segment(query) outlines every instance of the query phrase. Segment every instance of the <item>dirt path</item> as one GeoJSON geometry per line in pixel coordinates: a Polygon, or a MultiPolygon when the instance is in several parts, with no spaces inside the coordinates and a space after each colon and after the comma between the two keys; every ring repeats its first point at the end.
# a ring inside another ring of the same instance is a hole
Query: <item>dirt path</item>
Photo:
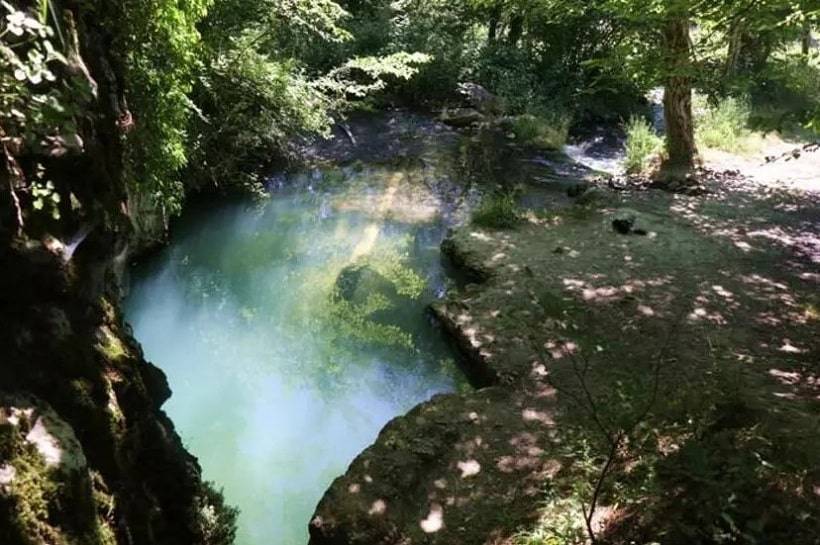
{"type": "Polygon", "coordinates": [[[806,148],[805,144],[788,142],[775,138],[767,138],[761,150],[755,154],[747,156],[727,153],[717,150],[704,150],[703,155],[705,165],[712,170],[721,171],[730,170],[739,172],[749,179],[764,186],[807,191],[816,193],[820,192],[820,148],[806,148]]]}

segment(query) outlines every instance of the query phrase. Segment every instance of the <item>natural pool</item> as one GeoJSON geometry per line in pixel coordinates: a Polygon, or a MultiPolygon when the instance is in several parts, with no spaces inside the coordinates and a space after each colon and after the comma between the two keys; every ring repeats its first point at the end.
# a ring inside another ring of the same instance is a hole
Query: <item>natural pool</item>
{"type": "Polygon", "coordinates": [[[454,355],[424,311],[427,305],[444,290],[447,280],[440,261],[439,244],[457,209],[447,205],[429,178],[409,168],[356,166],[278,178],[269,201],[211,203],[190,209],[176,227],[169,247],[132,270],[131,292],[126,303],[127,317],[148,358],[165,371],[174,394],[165,406],[189,450],[200,460],[206,478],[223,487],[228,502],[241,508],[237,545],[304,545],[307,541],[307,524],[322,493],[389,420],[436,394],[466,387],[455,365],[454,355]]]}

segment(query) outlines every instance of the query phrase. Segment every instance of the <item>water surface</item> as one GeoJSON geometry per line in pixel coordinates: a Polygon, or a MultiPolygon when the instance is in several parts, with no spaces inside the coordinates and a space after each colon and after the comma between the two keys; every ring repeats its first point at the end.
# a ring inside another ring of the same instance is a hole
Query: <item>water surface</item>
{"type": "Polygon", "coordinates": [[[126,305],[127,317],[148,358],[165,371],[174,394],[165,406],[189,450],[200,459],[205,478],[223,487],[228,502],[241,508],[237,545],[294,545],[307,543],[307,523],[324,490],[375,437],[385,423],[433,395],[465,387],[446,344],[425,313],[425,307],[443,292],[446,281],[440,265],[439,242],[457,210],[445,204],[430,178],[409,168],[366,167],[360,166],[274,179],[272,198],[264,205],[246,201],[204,205],[188,212],[177,225],[169,248],[132,271],[132,289],[126,305]]]}

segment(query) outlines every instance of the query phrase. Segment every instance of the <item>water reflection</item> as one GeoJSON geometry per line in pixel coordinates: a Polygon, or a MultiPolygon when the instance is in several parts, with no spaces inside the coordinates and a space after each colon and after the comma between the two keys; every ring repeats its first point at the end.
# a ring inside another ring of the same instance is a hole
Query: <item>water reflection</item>
{"type": "Polygon", "coordinates": [[[376,435],[385,422],[435,394],[464,387],[447,346],[425,317],[424,307],[444,289],[438,249],[445,227],[439,198],[420,172],[383,168],[311,173],[289,180],[277,179],[271,186],[277,188],[271,201],[262,207],[243,202],[219,205],[188,213],[176,230],[173,242],[163,253],[136,270],[126,313],[149,358],[165,370],[175,394],[165,406],[190,450],[200,459],[206,478],[224,486],[227,500],[241,508],[238,545],[303,544],[307,541],[306,523],[325,488],[376,435]]]}

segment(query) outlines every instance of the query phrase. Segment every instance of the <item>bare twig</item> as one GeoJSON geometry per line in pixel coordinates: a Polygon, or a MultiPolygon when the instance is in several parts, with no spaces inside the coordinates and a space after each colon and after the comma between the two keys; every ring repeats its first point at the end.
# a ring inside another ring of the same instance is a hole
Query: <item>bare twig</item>
{"type": "Polygon", "coordinates": [[[617,436],[611,443],[610,449],[605,463],[598,477],[593,493],[588,511],[582,507],[587,531],[591,542],[594,545],[596,542],[595,530],[592,526],[592,522],[599,498],[602,492],[604,483],[618,457],[618,451],[625,436],[625,432],[620,432],[617,436]]]}
{"type": "MultiPolygon", "coordinates": [[[[620,452],[626,440],[650,414],[656,405],[659,395],[661,370],[681,324],[687,313],[684,308],[675,318],[661,347],[653,358],[651,392],[646,404],[637,414],[633,421],[623,429],[616,432],[607,426],[601,416],[598,404],[587,380],[591,365],[588,355],[583,352],[578,355],[566,350],[562,350],[571,360],[573,372],[582,391],[581,395],[558,386],[548,372],[547,380],[551,386],[570,398],[587,412],[609,445],[608,453],[602,467],[598,473],[588,506],[582,502],[581,508],[589,540],[594,545],[598,542],[593,523],[593,518],[604,489],[604,485],[622,456],[620,452]]],[[[546,362],[546,355],[539,346],[536,351],[541,359],[546,362]]]]}
{"type": "Polygon", "coordinates": [[[15,212],[16,228],[16,235],[21,237],[24,227],[24,223],[21,203],[15,191],[15,180],[22,178],[22,172],[7,145],[5,138],[5,131],[0,126],[0,143],[2,146],[3,157],[8,175],[8,186],[13,205],[15,212]]]}

